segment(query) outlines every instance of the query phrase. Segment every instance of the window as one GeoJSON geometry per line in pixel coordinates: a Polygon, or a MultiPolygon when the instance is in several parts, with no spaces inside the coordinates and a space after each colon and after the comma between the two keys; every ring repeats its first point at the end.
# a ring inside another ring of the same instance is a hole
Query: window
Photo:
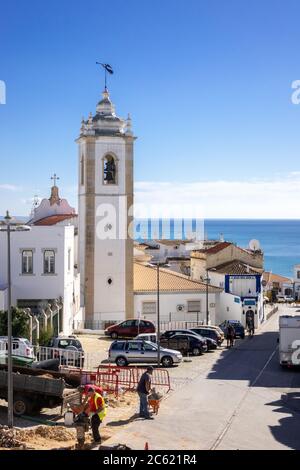
{"type": "Polygon", "coordinates": [[[300,279],[300,271],[297,271],[297,279],[300,279]]]}
{"type": "Polygon", "coordinates": [[[130,342],[132,343],[128,343],[128,348],[126,348],[130,351],[141,351],[142,343],[140,342],[130,342]]]}
{"type": "Polygon", "coordinates": [[[188,312],[199,312],[201,311],[200,302],[201,301],[188,301],[188,312]]]}
{"type": "Polygon", "coordinates": [[[44,274],[55,274],[55,254],[54,250],[45,250],[44,253],[44,274]]]}
{"type": "Polygon", "coordinates": [[[127,321],[126,321],[119,325],[120,327],[125,328],[132,327],[136,326],[137,322],[134,320],[129,320],[127,321]]]}
{"type": "Polygon", "coordinates": [[[143,346],[143,350],[146,351],[157,351],[157,348],[153,345],[152,345],[145,343],[143,346]]]}
{"type": "Polygon", "coordinates": [[[72,270],[71,269],[71,249],[68,249],[68,271],[72,270]]]}
{"type": "Polygon", "coordinates": [[[31,250],[23,250],[22,253],[22,274],[33,274],[33,251],[31,250]]]}
{"type": "Polygon", "coordinates": [[[112,184],[116,184],[117,180],[117,164],[116,166],[115,158],[111,155],[107,155],[103,160],[103,181],[105,185],[112,184]]]}
{"type": "Polygon", "coordinates": [[[111,346],[111,349],[114,351],[122,351],[124,348],[125,342],[119,342],[119,341],[115,343],[111,346]]]}
{"type": "Polygon", "coordinates": [[[84,158],[82,155],[80,163],[80,172],[81,184],[82,186],[84,185],[85,171],[85,167],[84,158]]]}
{"type": "Polygon", "coordinates": [[[143,302],[142,311],[142,313],[143,315],[156,314],[156,302],[143,302]]]}

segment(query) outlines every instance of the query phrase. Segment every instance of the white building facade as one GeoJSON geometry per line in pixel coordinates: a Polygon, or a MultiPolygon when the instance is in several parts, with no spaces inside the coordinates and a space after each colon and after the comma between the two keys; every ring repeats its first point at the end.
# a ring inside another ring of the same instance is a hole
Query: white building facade
{"type": "MultiPolygon", "coordinates": [[[[29,307],[34,312],[46,307],[49,302],[60,301],[63,305],[60,321],[60,330],[66,334],[71,334],[74,320],[79,318],[80,304],[79,275],[74,272],[74,226],[32,226],[29,232],[15,232],[11,234],[11,268],[12,290],[12,305],[22,308],[29,307]]],[[[0,231],[0,251],[1,255],[0,272],[0,285],[4,287],[2,291],[7,300],[7,234],[0,231]]],[[[7,308],[7,302],[2,302],[2,308],[7,308]]]]}

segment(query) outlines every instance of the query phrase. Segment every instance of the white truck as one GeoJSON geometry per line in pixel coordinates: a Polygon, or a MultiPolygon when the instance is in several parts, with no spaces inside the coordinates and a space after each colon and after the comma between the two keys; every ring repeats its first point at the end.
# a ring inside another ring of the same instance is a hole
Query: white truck
{"type": "Polygon", "coordinates": [[[300,315],[286,315],[279,317],[279,356],[280,364],[287,367],[298,366],[300,365],[300,315]]]}

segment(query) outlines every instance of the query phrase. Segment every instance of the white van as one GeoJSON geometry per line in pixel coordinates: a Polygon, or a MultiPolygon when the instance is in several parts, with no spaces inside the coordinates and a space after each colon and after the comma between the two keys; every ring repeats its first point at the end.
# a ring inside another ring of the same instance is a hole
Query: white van
{"type": "Polygon", "coordinates": [[[279,351],[280,365],[290,367],[300,365],[300,315],[286,315],[279,317],[279,351]]]}
{"type": "Polygon", "coordinates": [[[152,343],[157,343],[157,337],[156,333],[143,333],[141,334],[137,335],[135,339],[139,339],[140,340],[154,342],[152,343]]]}
{"type": "MultiPolygon", "coordinates": [[[[34,353],[34,349],[32,345],[27,338],[19,338],[13,337],[12,340],[12,352],[13,356],[18,356],[30,358],[34,359],[35,357],[34,353]]],[[[8,348],[8,337],[6,336],[0,336],[0,355],[4,355],[7,354],[8,348]]]]}

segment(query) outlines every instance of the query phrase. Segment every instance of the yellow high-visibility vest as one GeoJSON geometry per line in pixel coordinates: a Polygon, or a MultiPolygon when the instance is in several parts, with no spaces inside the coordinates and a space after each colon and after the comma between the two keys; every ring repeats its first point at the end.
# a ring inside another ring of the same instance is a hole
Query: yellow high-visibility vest
{"type": "Polygon", "coordinates": [[[95,402],[94,401],[96,410],[97,408],[97,401],[99,397],[102,399],[103,403],[103,408],[98,414],[99,417],[101,421],[102,421],[105,416],[106,416],[107,412],[106,405],[104,399],[100,394],[96,393],[95,394],[95,398],[94,396],[95,402]]]}

